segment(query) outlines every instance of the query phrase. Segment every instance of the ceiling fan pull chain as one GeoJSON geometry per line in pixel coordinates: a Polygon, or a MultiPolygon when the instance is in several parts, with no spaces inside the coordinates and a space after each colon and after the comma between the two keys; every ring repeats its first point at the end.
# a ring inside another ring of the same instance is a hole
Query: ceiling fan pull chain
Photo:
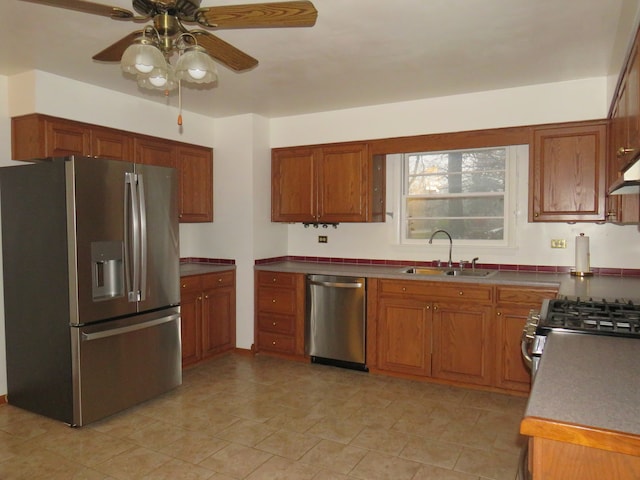
{"type": "Polygon", "coordinates": [[[182,126],[182,99],[181,84],[181,80],[178,80],[178,95],[179,109],[179,113],[177,121],[177,125],[182,126]]]}

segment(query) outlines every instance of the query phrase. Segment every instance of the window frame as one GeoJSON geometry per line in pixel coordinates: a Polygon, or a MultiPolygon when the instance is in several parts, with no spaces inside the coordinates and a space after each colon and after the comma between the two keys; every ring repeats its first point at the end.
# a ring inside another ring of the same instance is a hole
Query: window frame
{"type": "MultiPolygon", "coordinates": [[[[497,145],[478,147],[449,149],[425,150],[414,152],[406,152],[400,155],[399,182],[399,193],[396,197],[398,202],[398,244],[407,246],[424,245],[426,239],[407,239],[408,220],[407,215],[407,158],[411,155],[447,153],[452,152],[463,152],[498,149],[505,149],[505,190],[503,195],[504,201],[504,235],[502,239],[493,240],[479,239],[454,239],[457,245],[465,245],[477,247],[515,247],[515,241],[516,217],[518,208],[517,201],[517,185],[518,165],[522,162],[518,162],[518,156],[522,154],[519,149],[520,145],[497,145]]],[[[479,194],[474,196],[480,197],[485,195],[479,194]]]]}

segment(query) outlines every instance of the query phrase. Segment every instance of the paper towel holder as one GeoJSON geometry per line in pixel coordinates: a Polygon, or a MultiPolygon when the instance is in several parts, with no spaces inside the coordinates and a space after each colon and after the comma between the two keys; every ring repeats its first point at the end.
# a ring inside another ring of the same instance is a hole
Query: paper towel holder
{"type": "Polygon", "coordinates": [[[576,239],[576,268],[570,270],[570,274],[573,276],[584,277],[589,277],[594,275],[590,267],[589,239],[589,237],[585,237],[584,233],[580,233],[580,234],[576,239]],[[586,242],[586,252],[582,252],[586,254],[586,267],[585,271],[581,271],[577,270],[579,263],[583,266],[582,263],[584,262],[578,262],[578,241],[580,241],[584,247],[584,242],[586,242]]]}

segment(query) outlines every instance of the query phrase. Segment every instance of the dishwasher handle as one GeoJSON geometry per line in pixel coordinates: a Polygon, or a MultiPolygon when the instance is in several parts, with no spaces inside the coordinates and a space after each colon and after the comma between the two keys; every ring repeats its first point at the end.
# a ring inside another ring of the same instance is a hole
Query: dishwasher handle
{"type": "Polygon", "coordinates": [[[309,284],[313,285],[326,287],[337,288],[361,288],[364,286],[362,282],[334,282],[322,281],[310,280],[309,284]]]}

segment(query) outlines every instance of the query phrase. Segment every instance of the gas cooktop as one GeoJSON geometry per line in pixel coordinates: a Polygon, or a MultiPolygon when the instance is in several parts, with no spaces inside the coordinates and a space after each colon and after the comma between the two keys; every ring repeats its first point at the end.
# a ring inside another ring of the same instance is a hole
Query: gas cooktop
{"type": "Polygon", "coordinates": [[[545,300],[540,316],[538,328],[541,332],[553,329],[560,329],[578,332],[631,337],[640,337],[640,305],[629,301],[617,300],[612,301],[574,298],[564,298],[545,300]]]}

